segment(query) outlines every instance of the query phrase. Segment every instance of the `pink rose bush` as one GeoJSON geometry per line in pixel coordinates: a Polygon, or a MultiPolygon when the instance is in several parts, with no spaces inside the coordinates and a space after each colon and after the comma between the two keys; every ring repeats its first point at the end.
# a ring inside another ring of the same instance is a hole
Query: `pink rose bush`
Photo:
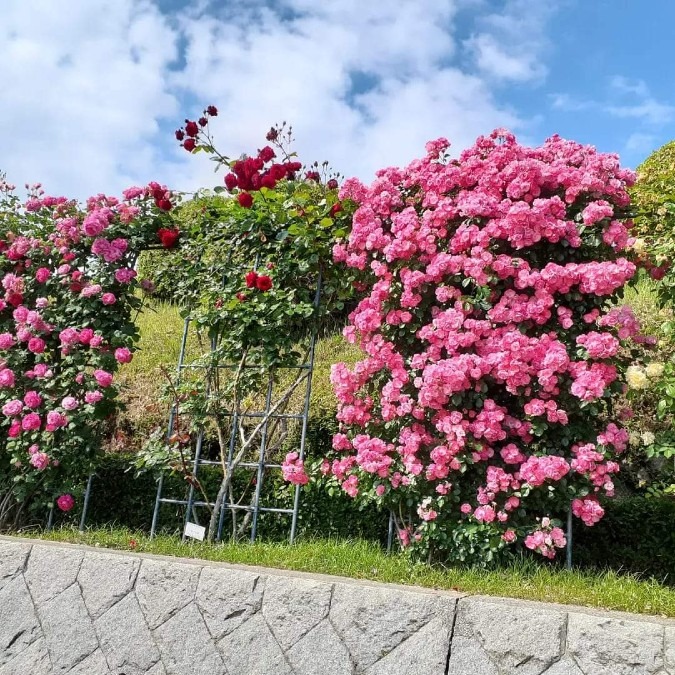
{"type": "Polygon", "coordinates": [[[548,558],[565,545],[565,536],[554,517],[569,510],[589,526],[604,515],[598,498],[613,495],[613,482],[628,434],[611,420],[610,398],[623,388],[625,364],[619,348],[640,329],[630,310],[609,306],[636,271],[623,249],[630,243],[627,188],[635,181],[632,172],[620,167],[618,157],[554,136],[537,148],[522,147],[510,133],[498,130],[452,160],[447,155],[448,142],[443,139],[427,144],[427,154],[404,169],[382,169],[369,187],[352,178],[344,184],[340,196],[357,204],[349,239],[334,246],[334,261],[355,272],[359,301],[343,334],[362,349],[365,357],[351,368],[338,362],[330,375],[338,401],[339,432],[333,439],[334,452],[321,466],[350,496],[390,507],[403,543],[427,555],[431,550],[455,561],[487,560],[516,541],[548,558]]]}
{"type": "MultiPolygon", "coordinates": [[[[132,360],[137,331],[130,317],[140,307],[134,263],[138,252],[152,245],[160,246],[157,231],[164,225],[172,225],[170,193],[156,184],[128,191],[122,199],[99,194],[89,199],[84,207],[64,197],[47,197],[38,185],[23,203],[5,182],[0,193],[0,476],[11,489],[15,503],[31,501],[36,508],[44,509],[60,491],[75,491],[92,468],[100,445],[100,435],[106,418],[115,410],[116,394],[114,375],[119,366],[132,360]],[[164,201],[161,209],[158,204],[157,190],[164,201]]],[[[58,507],[65,512],[73,508],[74,496],[65,494],[58,499],[58,507]]]]}

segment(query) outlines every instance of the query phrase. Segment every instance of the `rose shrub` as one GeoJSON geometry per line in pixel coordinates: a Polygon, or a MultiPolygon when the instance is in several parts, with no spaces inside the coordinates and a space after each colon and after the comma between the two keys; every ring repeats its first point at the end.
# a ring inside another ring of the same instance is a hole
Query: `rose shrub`
{"type": "MultiPolygon", "coordinates": [[[[351,293],[350,277],[332,265],[332,249],[337,237],[346,235],[351,215],[349,204],[343,205],[339,199],[337,178],[331,174],[326,164],[304,167],[289,149],[292,138],[289,127],[271,128],[266,137],[268,144],[249,155],[232,160],[216,150],[206,115],[202,120],[188,120],[175,134],[185,151],[207,154],[225,172],[224,185],[201,191],[181,208],[181,256],[157,261],[153,266],[157,288],[173,288],[172,297],[202,340],[204,353],[190,362],[190,372],[183,372],[168,385],[169,400],[175,413],[167,444],[163,427],[156,431],[137,460],[138,470],[170,468],[180,473],[201,492],[201,501],[215,504],[210,514],[209,539],[214,536],[223,502],[252,503],[255,498],[257,477],[251,470],[263,450],[268,462],[279,463],[297,422],[247,414],[266,409],[266,397],[271,411],[298,417],[303,401],[311,339],[330,310],[339,311],[351,293]],[[215,495],[194,475],[191,461],[198,444],[204,460],[217,461],[224,476],[215,495]],[[234,472],[247,473],[243,494],[235,494],[234,472]],[[228,467],[228,454],[234,459],[228,467]],[[318,285],[322,290],[317,303],[318,285]]],[[[241,536],[250,522],[250,512],[237,522],[237,513],[231,509],[233,536],[241,536]]],[[[302,481],[302,468],[296,473],[302,481]]]]}
{"type": "MultiPolygon", "coordinates": [[[[624,389],[624,369],[631,352],[619,348],[638,334],[639,327],[630,309],[609,306],[636,271],[624,254],[631,224],[626,219],[633,173],[620,167],[618,158],[555,136],[536,148],[522,147],[507,131],[496,131],[451,161],[447,156],[448,142],[442,139],[427,144],[427,154],[404,169],[383,169],[369,188],[354,179],[346,181],[339,195],[358,204],[349,238],[334,248],[335,260],[356,273],[360,301],[343,333],[366,353],[353,369],[337,363],[332,372],[341,429],[333,438],[334,453],[318,467],[355,498],[388,506],[395,518],[401,544],[429,557],[437,554],[454,561],[486,561],[515,541],[550,558],[566,541],[555,515],[571,510],[588,526],[603,518],[600,497],[613,495],[613,478],[628,440],[626,432],[612,418],[612,395],[624,389]]],[[[296,465],[291,476],[302,475],[296,465]]]]}
{"type": "Polygon", "coordinates": [[[0,525],[21,513],[29,503],[36,508],[46,508],[62,492],[55,504],[64,512],[74,508],[73,492],[95,463],[104,422],[117,405],[114,374],[120,364],[130,362],[137,334],[131,315],[141,307],[134,264],[138,251],[157,243],[160,226],[172,223],[169,212],[175,197],[164,187],[157,184],[126,190],[122,200],[100,194],[90,198],[83,209],[72,199],[46,196],[39,185],[32,188],[25,203],[14,192],[14,187],[2,180],[0,186],[0,433],[0,477],[3,492],[0,513],[0,525]]]}

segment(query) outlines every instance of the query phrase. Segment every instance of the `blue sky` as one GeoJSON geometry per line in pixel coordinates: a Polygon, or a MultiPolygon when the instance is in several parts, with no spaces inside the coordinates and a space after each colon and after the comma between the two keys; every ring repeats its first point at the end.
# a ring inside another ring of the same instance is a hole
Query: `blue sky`
{"type": "Polygon", "coordinates": [[[629,0],[204,0],[69,0],[66,11],[52,0],[4,0],[0,39],[3,60],[3,103],[0,107],[0,126],[5,132],[0,167],[14,183],[42,181],[48,192],[84,197],[96,192],[114,193],[130,185],[156,179],[180,190],[218,184],[210,163],[179,150],[172,133],[185,117],[195,117],[206,104],[216,104],[221,112],[214,125],[220,149],[232,156],[261,146],[269,125],[286,119],[293,124],[299,152],[306,162],[326,159],[344,174],[369,179],[378,167],[405,163],[422,153],[425,140],[446,135],[457,152],[497,126],[510,127],[524,143],[539,143],[554,132],[620,154],[625,164],[635,167],[652,151],[675,136],[675,77],[670,66],[675,22],[675,3],[670,0],[633,1],[629,0]]]}

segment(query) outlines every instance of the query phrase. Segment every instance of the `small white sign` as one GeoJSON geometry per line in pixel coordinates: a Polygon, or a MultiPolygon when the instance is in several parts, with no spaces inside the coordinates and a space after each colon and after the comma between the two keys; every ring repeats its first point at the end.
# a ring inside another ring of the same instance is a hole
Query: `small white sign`
{"type": "Polygon", "coordinates": [[[185,527],[184,534],[187,537],[193,538],[202,541],[205,539],[206,528],[191,522],[187,522],[185,527]]]}

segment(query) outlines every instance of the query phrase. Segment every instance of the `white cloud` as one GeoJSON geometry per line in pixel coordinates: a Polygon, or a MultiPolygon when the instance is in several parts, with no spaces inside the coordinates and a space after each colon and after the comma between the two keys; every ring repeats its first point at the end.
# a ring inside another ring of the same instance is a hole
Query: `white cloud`
{"type": "Polygon", "coordinates": [[[557,2],[542,2],[538,0],[506,0],[501,11],[489,14],[478,20],[479,32],[474,33],[465,43],[478,69],[487,76],[499,81],[533,82],[543,80],[548,70],[542,61],[542,55],[547,49],[549,45],[545,30],[547,21],[556,9],[557,2]]]}
{"type": "MultiPolygon", "coordinates": [[[[211,102],[221,109],[214,125],[219,148],[233,155],[262,146],[269,125],[286,119],[293,124],[301,157],[308,161],[327,159],[343,173],[368,178],[381,166],[404,163],[423,152],[424,141],[446,134],[458,151],[497,126],[523,127],[519,114],[497,103],[489,86],[490,77],[462,69],[467,47],[456,39],[454,22],[459,5],[466,7],[470,0],[391,0],[385,4],[352,0],[276,0],[230,0],[226,3],[200,2],[166,15],[150,0],[71,0],[66,11],[49,0],[4,0],[0,45],[6,65],[0,123],[7,133],[1,167],[13,182],[42,181],[50,191],[83,196],[96,191],[116,192],[130,184],[156,179],[182,189],[215,184],[211,163],[185,153],[173,141],[170,130],[211,102]]],[[[502,66],[509,79],[533,78],[536,65],[523,66],[524,53],[516,50],[511,37],[520,25],[511,13],[523,0],[509,0],[506,14],[489,14],[480,25],[495,51],[508,55],[502,66]],[[500,28],[504,41],[492,32],[500,28]]]]}
{"type": "Polygon", "coordinates": [[[645,155],[652,151],[657,146],[657,139],[655,135],[636,132],[628,137],[625,144],[625,148],[626,152],[633,153],[637,155],[645,155]]]}
{"type": "Polygon", "coordinates": [[[0,125],[4,130],[2,167],[14,182],[41,181],[51,190],[68,191],[81,195],[99,190],[117,190],[137,174],[146,172],[157,159],[151,145],[158,132],[158,114],[174,115],[177,111],[176,98],[165,88],[164,69],[177,54],[175,33],[154,5],[144,0],[71,0],[66,10],[60,3],[42,0],[27,3],[20,0],[3,2],[3,19],[0,25],[0,51],[3,55],[3,104],[0,108],[0,125]]]}

